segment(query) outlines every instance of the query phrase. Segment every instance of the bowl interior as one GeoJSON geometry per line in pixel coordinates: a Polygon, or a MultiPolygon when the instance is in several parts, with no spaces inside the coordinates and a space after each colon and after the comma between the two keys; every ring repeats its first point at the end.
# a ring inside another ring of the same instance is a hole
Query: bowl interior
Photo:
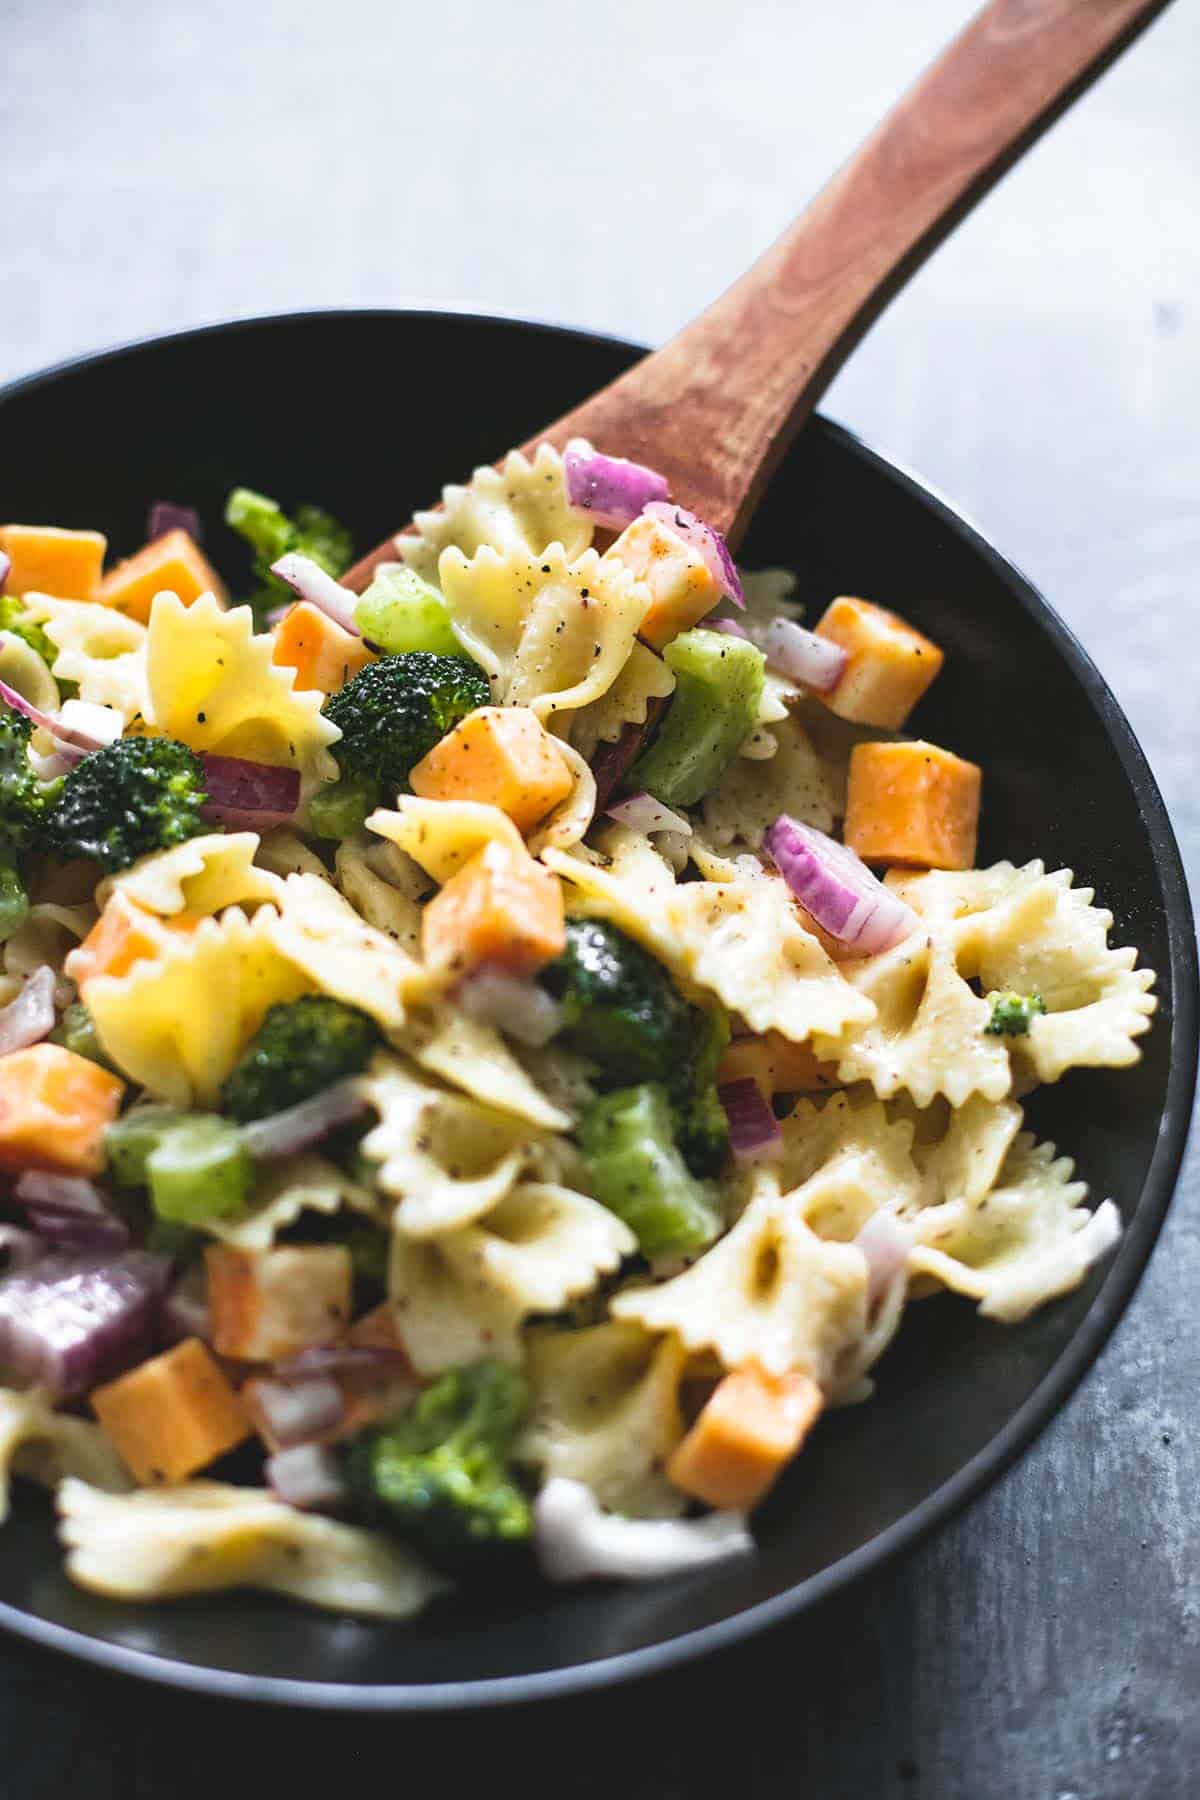
{"type": "MultiPolygon", "coordinates": [[[[308,1613],[241,1595],[156,1609],[116,1608],[77,1591],[63,1577],[44,1498],[21,1493],[0,1542],[0,1621],[83,1655],[222,1690],[333,1704],[434,1704],[524,1696],[651,1664],[726,1637],[828,1589],[930,1526],[1007,1463],[1072,1388],[1125,1302],[1160,1224],[1183,1145],[1194,1070],[1194,946],[1180,866],[1157,793],[1121,714],[1078,648],[1019,575],[938,502],[836,428],[817,420],[782,466],[743,553],[749,567],[778,563],[797,570],[811,616],[839,591],[892,604],[947,648],[947,669],[916,719],[921,731],[985,766],[984,860],[1041,857],[1094,883],[1115,916],[1114,941],[1133,944],[1159,975],[1160,1012],[1136,1071],[1079,1074],[1034,1097],[1031,1121],[1075,1158],[1097,1195],[1112,1194],[1131,1225],[1116,1261],[1017,1330],[982,1323],[968,1304],[947,1299],[915,1308],[882,1366],[873,1403],[833,1415],[760,1517],[761,1555],[702,1576],[644,1588],[466,1594],[411,1627],[376,1626],[308,1613]]],[[[469,470],[620,371],[635,353],[607,340],[483,318],[378,313],[309,315],[183,335],[92,360],[17,385],[0,398],[6,517],[102,528],[120,553],[138,547],[148,501],[168,497],[200,508],[214,562],[236,578],[249,573],[242,548],[219,521],[226,490],[241,481],[293,503],[312,499],[352,524],[364,548],[469,470]]]]}

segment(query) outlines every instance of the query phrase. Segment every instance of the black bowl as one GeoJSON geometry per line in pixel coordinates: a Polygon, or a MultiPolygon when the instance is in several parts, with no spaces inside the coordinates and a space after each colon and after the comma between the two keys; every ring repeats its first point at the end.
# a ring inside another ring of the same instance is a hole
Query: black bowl
{"type": "MultiPolygon", "coordinates": [[[[947,669],[919,716],[922,732],[985,766],[984,860],[1041,857],[1094,883],[1115,916],[1114,936],[1158,972],[1159,1011],[1135,1071],[1075,1074],[1033,1099],[1034,1124],[1076,1157],[1096,1196],[1113,1195],[1128,1225],[1117,1254],[1080,1289],[1015,1330],[982,1323],[968,1304],[947,1298],[913,1309],[881,1368],[875,1402],[832,1416],[761,1515],[759,1556],[658,1586],[470,1593],[403,1627],[332,1618],[241,1594],[156,1608],[116,1607],[75,1590],[63,1576],[44,1496],[21,1493],[0,1542],[0,1624],[102,1666],[211,1692],[324,1707],[419,1709],[534,1699],[634,1676],[730,1643],[812,1603],[908,1547],[997,1477],[1068,1398],[1126,1306],[1161,1226],[1184,1149],[1196,1068],[1196,949],[1183,869],[1158,789],[1125,718],[1079,644],[1023,577],[941,502],[826,420],[813,421],[777,476],[744,551],[751,567],[781,562],[800,571],[803,595],[819,606],[837,592],[860,593],[894,606],[947,648],[947,669]]],[[[186,333],[75,362],[10,386],[0,396],[3,517],[101,528],[121,553],[139,545],[148,500],[167,497],[201,509],[217,566],[245,575],[242,549],[218,522],[226,490],[243,481],[292,503],[313,499],[349,522],[363,547],[380,539],[438,491],[624,369],[638,352],[613,340],[486,317],[345,311],[269,319],[186,333]]]]}

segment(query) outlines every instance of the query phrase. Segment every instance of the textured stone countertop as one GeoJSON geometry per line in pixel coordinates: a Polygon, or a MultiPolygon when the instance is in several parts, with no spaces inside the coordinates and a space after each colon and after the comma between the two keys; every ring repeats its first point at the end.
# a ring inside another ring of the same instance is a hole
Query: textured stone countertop
{"type": "MultiPolygon", "coordinates": [[[[452,303],[554,319],[658,342],[732,278],[792,215],[964,16],[967,0],[856,0],[835,9],[783,0],[501,0],[428,9],[374,0],[311,2],[8,0],[0,9],[4,102],[0,112],[0,380],[103,343],[231,315],[335,303],[452,303]]],[[[199,1796],[268,1783],[280,1796],[407,1784],[428,1754],[450,1794],[491,1794],[498,1764],[530,1794],[863,1796],[879,1800],[1172,1800],[1200,1794],[1200,1308],[1200,1183],[1193,1155],[1163,1239],[1134,1304],[1081,1391],[1015,1471],[931,1544],[819,1615],[752,1647],[637,1689],[473,1723],[465,1738],[444,1720],[370,1723],[242,1711],[101,1677],[0,1640],[0,1791],[6,1800],[85,1793],[93,1800],[199,1796]]],[[[939,252],[856,354],[825,409],[952,497],[1035,582],[1077,630],[1126,707],[1165,792],[1194,877],[1200,866],[1197,581],[1200,560],[1200,24],[1181,0],[939,252]]]]}

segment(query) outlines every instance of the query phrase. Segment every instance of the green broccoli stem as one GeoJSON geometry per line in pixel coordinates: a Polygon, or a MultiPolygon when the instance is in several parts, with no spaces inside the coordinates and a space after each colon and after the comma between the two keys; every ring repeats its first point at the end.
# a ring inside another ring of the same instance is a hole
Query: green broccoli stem
{"type": "Polygon", "coordinates": [[[764,683],[765,656],[752,643],[705,629],[692,629],[673,640],[663,652],[664,659],[676,674],[676,687],[656,736],[631,769],[625,783],[632,789],[645,789],[670,808],[695,804],[716,783],[756,724],[764,683]]]}
{"type": "Polygon", "coordinates": [[[453,633],[444,600],[438,590],[403,565],[387,565],[378,572],[355,606],[355,621],[365,641],[387,654],[421,651],[444,655],[461,655],[461,648],[453,633]]]}
{"type": "Polygon", "coordinates": [[[324,839],[340,841],[353,836],[360,831],[367,817],[380,802],[380,791],[377,783],[361,776],[343,776],[338,780],[314,792],[308,802],[306,825],[311,835],[324,839]]]}
{"type": "Polygon", "coordinates": [[[666,1088],[656,1083],[647,1083],[601,1096],[584,1111],[577,1134],[593,1194],[632,1229],[642,1252],[651,1259],[697,1254],[717,1237],[723,1223],[713,1189],[690,1173],[674,1140],[674,1120],[666,1088]]]}

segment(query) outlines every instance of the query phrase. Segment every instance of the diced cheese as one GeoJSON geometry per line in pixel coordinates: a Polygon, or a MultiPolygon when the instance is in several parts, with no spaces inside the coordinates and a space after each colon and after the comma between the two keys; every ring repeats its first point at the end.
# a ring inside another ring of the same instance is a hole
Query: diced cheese
{"type": "Polygon", "coordinates": [[[300,691],[317,690],[329,694],[339,691],[349,679],[375,660],[362,638],[347,631],[317,607],[306,601],[301,601],[291,607],[274,631],[273,662],[296,670],[295,690],[300,691]]]}
{"type": "Polygon", "coordinates": [[[174,529],[151,541],[134,555],[119,563],[103,577],[95,595],[96,600],[142,623],[148,623],[153,600],[160,591],[174,592],[186,606],[204,593],[211,592],[222,602],[228,598],[225,587],[190,534],[182,529],[174,529]]]}
{"type": "Polygon", "coordinates": [[[344,1334],[351,1310],[352,1268],[350,1253],[343,1245],[279,1246],[260,1252],[247,1252],[221,1245],[208,1247],[204,1252],[209,1284],[209,1309],[214,1349],[221,1355],[244,1361],[273,1361],[312,1346],[338,1341],[344,1334]]]}
{"type": "Polygon", "coordinates": [[[119,1077],[59,1045],[44,1042],[0,1057],[0,1168],[19,1169],[29,1167],[89,1176],[99,1174],[105,1163],[105,1132],[118,1113],[125,1084],[119,1077]]]}
{"type": "Polygon", "coordinates": [[[753,1362],[726,1374],[667,1464],[668,1479],[678,1488],[718,1510],[744,1511],[758,1503],[799,1449],[823,1407],[821,1389],[808,1375],[793,1371],[778,1377],[767,1373],[753,1362]]]}
{"type": "Polygon", "coordinates": [[[722,600],[722,588],[700,553],[662,522],[652,516],[640,515],[622,532],[606,554],[620,561],[650,589],[651,605],[639,628],[639,635],[656,650],[703,619],[722,600]]]}
{"type": "Polygon", "coordinates": [[[20,596],[31,592],[80,601],[92,601],[100,582],[107,539],[95,531],[75,531],[55,527],[10,524],[0,527],[0,549],[11,558],[11,566],[5,583],[7,592],[20,596]]]}
{"type": "Polygon", "coordinates": [[[753,1079],[768,1098],[775,1094],[819,1091],[840,1085],[836,1064],[823,1062],[816,1055],[809,1042],[795,1043],[775,1031],[761,1036],[748,1036],[733,1040],[723,1053],[717,1076],[718,1085],[723,1086],[745,1078],[753,1079]]]}
{"type": "Polygon", "coordinates": [[[859,598],[841,597],[833,601],[815,628],[817,634],[841,646],[847,653],[847,664],[831,694],[822,697],[831,710],[847,720],[892,730],[899,730],[941,669],[945,657],[940,648],[893,613],[859,598]]]}
{"type": "Polygon", "coordinates": [[[250,1434],[250,1425],[239,1396],[206,1347],[198,1338],[190,1338],[93,1393],[90,1402],[103,1428],[138,1481],[144,1485],[182,1482],[245,1440],[250,1434]]]}
{"type": "Polygon", "coordinates": [[[865,861],[951,870],[971,869],[975,861],[981,792],[980,767],[930,743],[921,740],[899,743],[866,743],[856,746],[850,757],[844,839],[865,861]]]}
{"type": "Polygon", "coordinates": [[[566,945],[563,894],[557,877],[525,851],[496,838],[473,856],[425,907],[422,916],[422,949],[428,965],[460,975],[487,962],[521,973],[529,972],[562,952],[566,945]]]}
{"type": "Polygon", "coordinates": [[[532,710],[520,706],[478,708],[441,739],[411,771],[410,784],[415,795],[430,799],[474,801],[494,805],[507,814],[524,834],[571,793],[573,781],[560,747],[532,710]]]}

